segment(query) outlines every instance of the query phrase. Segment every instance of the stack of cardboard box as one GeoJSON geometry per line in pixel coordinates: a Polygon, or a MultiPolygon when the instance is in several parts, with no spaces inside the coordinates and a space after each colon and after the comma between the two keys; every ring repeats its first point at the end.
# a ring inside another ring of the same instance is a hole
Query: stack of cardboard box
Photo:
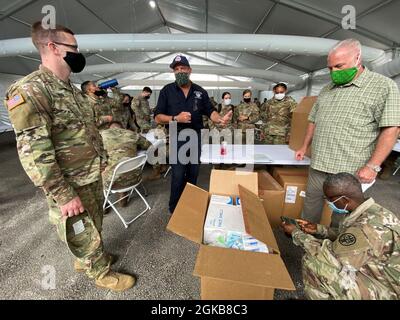
{"type": "MultiPolygon", "coordinates": [[[[275,167],[272,171],[272,176],[266,171],[258,171],[259,183],[259,196],[263,201],[264,208],[272,227],[274,228],[279,227],[281,223],[280,216],[286,216],[298,219],[301,218],[302,211],[306,194],[306,190],[308,177],[308,167],[295,168],[293,167],[275,167]]],[[[330,225],[331,211],[325,203],[320,224],[330,225]]]]}
{"type": "Polygon", "coordinates": [[[199,250],[193,274],[201,278],[201,299],[239,300],[254,299],[273,299],[275,288],[290,290],[295,290],[294,285],[282,260],[270,223],[264,210],[262,202],[258,197],[258,173],[248,172],[213,170],[211,174],[209,192],[188,183],[168,224],[167,229],[187,239],[199,244],[199,250]],[[236,197],[239,196],[242,209],[246,232],[253,237],[268,245],[269,253],[247,251],[204,245],[203,240],[204,224],[209,203],[209,199],[212,194],[236,197]]]}

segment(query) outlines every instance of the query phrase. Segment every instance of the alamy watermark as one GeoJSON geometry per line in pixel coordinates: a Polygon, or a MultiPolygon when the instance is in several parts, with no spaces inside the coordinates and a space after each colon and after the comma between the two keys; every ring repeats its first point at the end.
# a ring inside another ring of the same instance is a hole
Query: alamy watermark
{"type": "Polygon", "coordinates": [[[342,19],[342,20],[341,24],[343,29],[347,30],[352,29],[356,29],[356,8],[352,5],[346,5],[342,7],[342,9],[341,13],[345,15],[342,19]]]}

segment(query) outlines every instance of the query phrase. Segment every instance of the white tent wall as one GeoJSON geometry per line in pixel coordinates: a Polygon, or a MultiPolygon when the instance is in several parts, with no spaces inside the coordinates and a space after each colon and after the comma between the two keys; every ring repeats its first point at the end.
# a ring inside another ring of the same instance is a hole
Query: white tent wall
{"type": "Polygon", "coordinates": [[[5,131],[9,131],[13,129],[12,128],[9,120],[8,115],[6,108],[4,104],[5,96],[6,91],[11,84],[17,80],[21,78],[21,76],[20,75],[16,75],[0,73],[0,100],[1,98],[0,105],[0,133],[5,131]]]}

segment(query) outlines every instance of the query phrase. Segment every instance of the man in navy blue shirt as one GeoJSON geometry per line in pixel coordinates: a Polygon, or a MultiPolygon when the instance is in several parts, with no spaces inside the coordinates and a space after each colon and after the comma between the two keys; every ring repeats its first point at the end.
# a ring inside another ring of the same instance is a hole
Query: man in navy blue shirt
{"type": "Polygon", "coordinates": [[[169,206],[170,213],[173,213],[186,184],[188,182],[192,184],[196,184],[199,171],[199,160],[201,149],[201,130],[203,126],[202,116],[205,115],[210,118],[213,122],[218,123],[223,126],[227,124],[232,116],[232,111],[222,118],[211,103],[207,92],[201,87],[190,81],[190,75],[192,70],[186,57],[178,54],[170,65],[174,72],[176,81],[165,86],[160,92],[155,114],[155,121],[159,124],[168,124],[170,128],[170,161],[175,158],[177,163],[171,163],[172,168],[171,187],[169,206]],[[171,135],[171,128],[177,128],[177,136],[171,135]],[[180,132],[188,135],[183,140],[178,137],[180,132]],[[183,151],[179,152],[182,147],[183,151]],[[171,141],[175,139],[178,141],[171,141]]]}

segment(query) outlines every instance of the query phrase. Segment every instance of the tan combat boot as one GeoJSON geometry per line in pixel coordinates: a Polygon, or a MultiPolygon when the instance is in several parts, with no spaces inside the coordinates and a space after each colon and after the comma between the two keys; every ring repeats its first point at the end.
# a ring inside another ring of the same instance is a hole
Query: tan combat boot
{"type": "Polygon", "coordinates": [[[129,194],[126,193],[123,193],[119,194],[119,199],[123,199],[119,201],[118,204],[121,207],[126,207],[128,203],[128,199],[127,195],[129,194]]]}
{"type": "MultiPolygon", "coordinates": [[[[81,262],[77,259],[74,262],[74,270],[79,273],[81,272],[85,272],[85,266],[83,266],[81,262]]],[[[110,261],[110,265],[114,264],[117,260],[117,257],[114,255],[107,253],[105,253],[106,257],[106,259],[110,261]]]]}
{"type": "Polygon", "coordinates": [[[163,164],[162,164],[160,169],[160,173],[162,174],[166,173],[169,167],[169,165],[163,164]]]}
{"type": "Polygon", "coordinates": [[[136,281],[135,277],[130,275],[119,273],[113,271],[109,271],[105,276],[100,279],[96,279],[95,282],[96,286],[100,288],[108,289],[113,291],[118,292],[124,291],[131,288],[135,285],[136,281]]]}
{"type": "Polygon", "coordinates": [[[156,166],[158,167],[153,167],[153,171],[152,173],[146,180],[150,181],[157,180],[161,178],[161,166],[156,166]]]}

